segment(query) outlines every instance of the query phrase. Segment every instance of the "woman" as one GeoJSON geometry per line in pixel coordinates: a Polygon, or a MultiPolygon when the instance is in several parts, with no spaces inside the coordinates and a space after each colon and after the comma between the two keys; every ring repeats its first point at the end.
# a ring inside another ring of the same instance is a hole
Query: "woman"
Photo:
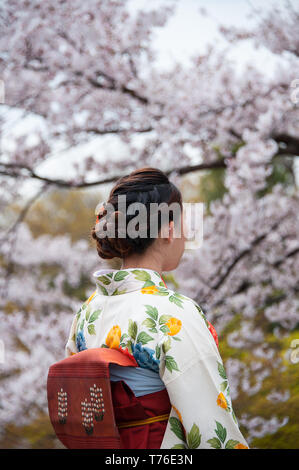
{"type": "Polygon", "coordinates": [[[162,272],[175,270],[185,249],[184,217],[177,217],[175,210],[171,210],[166,224],[159,214],[157,237],[150,237],[150,226],[153,222],[153,212],[150,216],[151,203],[166,204],[167,208],[178,205],[182,212],[182,197],[180,192],[164,173],[154,168],[142,168],[118,180],[111,191],[106,205],[101,207],[92,235],[96,242],[98,255],[103,259],[122,258],[122,265],[120,270],[103,269],[94,273],[97,289],[83,305],[73,321],[65,352],[68,356],[88,348],[104,347],[117,349],[133,356],[139,367],[110,366],[110,376],[114,410],[123,448],[218,448],[241,449],[249,447],[240,431],[233,411],[226,374],[219,352],[216,332],[206,319],[199,305],[192,299],[168,288],[163,280],[162,272]],[[126,209],[132,203],[142,203],[147,210],[146,218],[141,221],[138,226],[146,225],[146,237],[134,237],[129,232],[129,223],[136,213],[120,210],[119,196],[126,196],[126,209]],[[99,226],[106,229],[113,218],[116,230],[123,216],[127,231],[125,236],[100,236],[99,226]],[[108,218],[108,202],[116,210],[108,218]],[[177,236],[179,227],[181,235],[177,236]]]}

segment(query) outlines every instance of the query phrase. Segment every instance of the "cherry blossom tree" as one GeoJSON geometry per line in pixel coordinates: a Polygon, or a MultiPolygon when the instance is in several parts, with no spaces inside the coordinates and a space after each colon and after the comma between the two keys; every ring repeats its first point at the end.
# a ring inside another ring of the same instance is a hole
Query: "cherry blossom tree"
{"type": "MultiPolygon", "coordinates": [[[[45,381],[49,365],[61,358],[72,316],[81,304],[73,293],[100,263],[86,239],[72,244],[69,235],[53,237],[45,235],[34,239],[26,223],[26,217],[33,203],[50,188],[99,188],[137,167],[160,166],[180,188],[185,176],[192,172],[210,172],[223,169],[224,196],[209,203],[204,222],[204,243],[200,249],[185,253],[175,275],[180,290],[200,304],[229,350],[248,350],[248,358],[228,357],[226,363],[234,399],[240,398],[239,416],[249,440],[275,432],[288,423],[289,417],[284,407],[279,416],[272,412],[267,419],[241,405],[245,398],[254,400],[269,377],[283,374],[286,366],[275,350],[275,339],[282,340],[298,330],[299,204],[294,161],[299,154],[298,123],[298,105],[292,98],[292,84],[299,76],[297,19],[299,11],[289,2],[275,10],[260,14],[254,30],[221,27],[222,34],[233,44],[239,41],[253,40],[277,55],[277,68],[271,77],[267,77],[250,65],[239,75],[228,55],[229,49],[210,45],[204,53],[193,56],[189,67],[176,63],[171,70],[162,71],[155,68],[155,54],[151,42],[153,30],[165,25],[175,6],[175,2],[167,2],[160,10],[129,13],[126,1],[115,0],[79,2],[17,1],[3,2],[0,14],[0,75],[5,85],[5,102],[1,107],[2,142],[0,160],[0,204],[4,216],[13,202],[23,202],[24,188],[28,181],[36,185],[36,193],[23,204],[18,217],[7,226],[8,216],[4,217],[0,236],[1,304],[1,338],[5,341],[6,360],[1,366],[0,400],[2,428],[12,421],[22,426],[41,412],[47,412],[45,381]],[[60,152],[105,135],[113,135],[127,146],[127,159],[103,160],[96,153],[82,160],[70,177],[56,179],[40,172],[41,165],[60,152]],[[35,132],[28,135],[14,135],[16,122],[24,122],[28,117],[36,120],[35,132]],[[142,145],[136,145],[136,136],[142,136],[142,145]]],[[[288,390],[269,390],[269,400],[287,404],[290,394],[288,390]]],[[[86,297],[91,286],[86,282],[86,297]]]]}

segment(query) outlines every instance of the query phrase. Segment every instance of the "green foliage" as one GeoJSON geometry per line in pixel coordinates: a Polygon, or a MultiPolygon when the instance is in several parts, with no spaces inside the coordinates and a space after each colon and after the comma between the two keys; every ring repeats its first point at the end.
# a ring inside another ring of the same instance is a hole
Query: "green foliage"
{"type": "Polygon", "coordinates": [[[206,203],[207,208],[209,211],[210,203],[215,200],[222,199],[227,190],[224,184],[225,170],[226,169],[218,168],[216,169],[210,170],[206,172],[201,176],[199,180],[198,191],[198,197],[200,201],[206,203]]]}
{"type": "Polygon", "coordinates": [[[24,448],[41,449],[64,448],[63,444],[58,440],[55,434],[48,415],[44,414],[40,414],[33,422],[25,426],[19,426],[12,424],[6,426],[3,437],[1,439],[1,449],[10,448],[24,448]]]}
{"type": "Polygon", "coordinates": [[[292,167],[293,163],[293,158],[290,164],[286,156],[280,157],[278,156],[273,159],[271,166],[272,166],[272,171],[270,175],[266,179],[266,185],[264,189],[258,192],[258,197],[262,197],[271,192],[274,186],[279,183],[286,187],[294,185],[294,180],[292,167]]]}
{"type": "Polygon", "coordinates": [[[65,279],[63,285],[63,289],[65,294],[71,297],[75,297],[79,300],[84,302],[86,299],[86,292],[94,287],[93,283],[92,285],[90,281],[90,280],[87,276],[81,275],[80,278],[80,282],[78,286],[74,287],[70,285],[67,279],[65,279]]]}
{"type": "MultiPolygon", "coordinates": [[[[220,336],[219,349],[224,362],[229,358],[235,358],[240,360],[249,368],[252,361],[262,361],[265,368],[267,368],[270,372],[269,376],[264,379],[261,389],[255,394],[250,396],[241,389],[237,398],[233,400],[233,405],[237,418],[244,414],[252,417],[259,416],[268,420],[275,415],[280,422],[286,415],[289,419],[287,424],[279,429],[276,433],[259,438],[254,438],[250,445],[251,448],[281,449],[290,448],[299,448],[298,436],[299,432],[299,369],[298,364],[292,364],[288,357],[291,341],[299,338],[299,327],[282,338],[277,338],[269,329],[269,325],[263,315],[259,314],[255,321],[255,326],[262,329],[265,335],[264,344],[268,345],[274,353],[273,359],[260,358],[255,355],[254,347],[245,349],[239,349],[228,346],[227,341],[227,336],[230,332],[238,330],[240,323],[240,315],[236,316],[222,332],[220,336]],[[289,390],[290,397],[287,401],[279,402],[271,401],[267,396],[274,390],[282,393],[289,390]],[[281,361],[280,367],[277,366],[277,361],[281,361]]],[[[240,426],[241,430],[246,438],[247,434],[246,430],[240,426]]],[[[253,374],[250,384],[254,385],[255,381],[253,374]]]]}
{"type": "MultiPolygon", "coordinates": [[[[83,238],[91,240],[90,231],[95,221],[95,209],[97,205],[102,198],[100,191],[92,190],[93,191],[81,190],[56,189],[46,193],[45,195],[36,201],[27,214],[25,219],[34,237],[37,237],[44,234],[48,234],[54,236],[68,234],[73,242],[83,238]]],[[[13,206],[12,208],[17,214],[21,210],[21,206],[13,206]]]]}

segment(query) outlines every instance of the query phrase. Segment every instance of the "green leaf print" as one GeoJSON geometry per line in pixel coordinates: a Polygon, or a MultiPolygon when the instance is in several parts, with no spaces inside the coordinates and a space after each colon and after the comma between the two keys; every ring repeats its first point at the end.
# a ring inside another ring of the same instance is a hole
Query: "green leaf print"
{"type": "Polygon", "coordinates": [[[153,281],[149,280],[147,280],[142,287],[142,288],[149,287],[155,285],[155,283],[153,281]]]}
{"type": "Polygon", "coordinates": [[[227,378],[225,369],[223,365],[224,364],[221,364],[218,360],[217,362],[218,366],[218,370],[221,377],[226,380],[227,378]]]}
{"type": "Polygon", "coordinates": [[[217,436],[212,438],[207,441],[211,446],[212,447],[218,449],[222,448],[229,449],[234,449],[236,445],[240,444],[240,442],[236,440],[230,439],[225,443],[225,441],[227,437],[227,431],[225,427],[220,423],[216,421],[216,429],[214,430],[217,436]]]}
{"type": "Polygon", "coordinates": [[[108,296],[109,295],[107,289],[103,286],[100,284],[98,284],[98,285],[101,290],[103,294],[108,296]]]}
{"type": "Polygon", "coordinates": [[[164,287],[158,287],[157,285],[157,287],[160,293],[161,292],[167,292],[168,295],[169,293],[169,292],[168,288],[164,287]]]}
{"type": "Polygon", "coordinates": [[[216,421],[216,427],[215,432],[218,437],[222,443],[224,443],[226,439],[227,433],[226,429],[220,423],[216,421]]]}
{"type": "Polygon", "coordinates": [[[109,285],[111,283],[111,279],[107,278],[106,276],[102,275],[103,276],[98,276],[97,279],[102,283],[105,285],[109,285]]]}
{"type": "Polygon", "coordinates": [[[236,424],[238,424],[237,421],[237,419],[235,414],[232,408],[232,416],[236,424]]]}
{"type": "Polygon", "coordinates": [[[170,332],[170,331],[169,327],[166,325],[162,325],[163,326],[159,329],[165,334],[170,332]]]}
{"type": "Polygon", "coordinates": [[[91,323],[98,319],[98,318],[101,313],[102,309],[97,309],[99,310],[94,311],[90,317],[89,319],[89,323],[91,323]]]}
{"type": "Polygon", "coordinates": [[[114,277],[114,281],[121,281],[125,279],[125,278],[129,273],[126,271],[121,270],[116,273],[114,277]]]}
{"type": "Polygon", "coordinates": [[[171,356],[166,355],[165,358],[165,365],[167,369],[171,372],[174,370],[179,371],[179,369],[177,364],[174,358],[171,356]]]}
{"type": "Polygon", "coordinates": [[[231,440],[228,440],[225,446],[225,449],[234,449],[234,448],[238,443],[239,445],[239,441],[230,439],[231,440]]]}
{"type": "Polygon", "coordinates": [[[169,297],[169,301],[174,303],[178,306],[182,308],[183,308],[183,305],[181,300],[174,295],[172,295],[169,297]]]}
{"type": "Polygon", "coordinates": [[[145,332],[140,332],[137,338],[136,343],[140,343],[139,342],[143,344],[143,345],[148,343],[149,341],[153,340],[153,338],[145,332]]]}
{"type": "Polygon", "coordinates": [[[201,307],[194,303],[194,304],[198,311],[201,316],[205,322],[206,326],[209,327],[209,325],[207,321],[206,317],[201,308],[201,307]]]}
{"type": "Polygon", "coordinates": [[[150,328],[149,331],[153,333],[158,333],[158,330],[154,327],[152,328],[150,328]]]}
{"type": "Polygon", "coordinates": [[[103,343],[101,346],[101,348],[110,348],[105,344],[103,343]]]}
{"type": "Polygon", "coordinates": [[[183,427],[179,419],[175,417],[170,417],[169,419],[170,427],[171,431],[181,440],[185,442],[186,442],[185,436],[184,432],[183,427]]]}
{"type": "Polygon", "coordinates": [[[199,313],[203,315],[203,312],[200,306],[194,303],[194,304],[197,309],[199,313]]]}
{"type": "Polygon", "coordinates": [[[165,296],[169,295],[169,293],[168,289],[160,287],[157,286],[158,290],[154,295],[158,295],[165,296]]]}
{"type": "Polygon", "coordinates": [[[81,310],[83,309],[80,308],[77,313],[76,316],[78,322],[79,319],[81,314],[81,310]]]}
{"type": "Polygon", "coordinates": [[[89,324],[87,328],[88,329],[88,333],[91,335],[95,335],[96,333],[94,324],[89,324]]]}
{"type": "Polygon", "coordinates": [[[179,299],[186,300],[186,296],[183,295],[176,292],[173,294],[173,295],[179,298],[179,299]]]}
{"type": "Polygon", "coordinates": [[[171,317],[172,319],[172,315],[161,315],[161,317],[159,319],[159,325],[165,324],[171,317]]]}
{"type": "Polygon", "coordinates": [[[146,309],[146,313],[153,319],[156,321],[158,318],[158,312],[157,308],[150,305],[145,305],[146,309]]]}
{"type": "Polygon", "coordinates": [[[181,339],[175,336],[173,336],[172,339],[176,341],[181,341],[181,339]]]}
{"type": "Polygon", "coordinates": [[[131,271],[135,274],[135,279],[142,281],[150,281],[151,279],[150,273],[146,272],[148,271],[140,270],[135,270],[131,271]]]}
{"type": "Polygon", "coordinates": [[[160,351],[160,346],[158,345],[157,344],[155,350],[156,354],[156,358],[159,359],[160,357],[161,349],[160,351]]]}
{"type": "Polygon", "coordinates": [[[131,354],[133,353],[132,348],[132,342],[133,341],[129,340],[126,345],[128,349],[131,354]]]}
{"type": "Polygon", "coordinates": [[[129,337],[128,334],[125,333],[121,336],[120,341],[121,342],[123,342],[124,339],[128,337],[129,337]]]}
{"type": "Polygon", "coordinates": [[[187,441],[185,434],[183,426],[179,419],[172,416],[169,420],[170,424],[170,428],[173,433],[183,442],[177,444],[172,447],[173,449],[177,448],[180,449],[184,448],[195,449],[199,447],[201,442],[201,435],[199,431],[199,427],[194,423],[190,431],[187,435],[187,441]]]}
{"type": "Polygon", "coordinates": [[[194,423],[190,431],[187,435],[187,440],[188,446],[190,449],[194,449],[198,448],[201,442],[201,434],[199,433],[199,429],[197,425],[194,423]]]}
{"type": "Polygon", "coordinates": [[[171,345],[171,340],[169,336],[167,340],[163,342],[162,347],[164,353],[166,353],[169,349],[170,351],[171,345]]]}
{"type": "Polygon", "coordinates": [[[122,290],[118,290],[118,288],[116,288],[112,294],[113,295],[117,295],[121,294],[126,293],[126,289],[122,290]]]}
{"type": "Polygon", "coordinates": [[[156,322],[151,318],[146,318],[142,323],[142,325],[146,326],[148,328],[154,328],[156,326],[156,322]]]}
{"type": "Polygon", "coordinates": [[[90,317],[91,309],[89,305],[88,308],[87,307],[85,317],[86,321],[88,321],[89,315],[90,317]]]}
{"type": "Polygon", "coordinates": [[[221,444],[220,440],[216,438],[212,438],[207,441],[211,446],[212,448],[219,449],[222,447],[221,444]]]}
{"type": "Polygon", "coordinates": [[[84,319],[82,319],[79,329],[82,330],[84,326],[84,319]]]}
{"type": "Polygon", "coordinates": [[[133,340],[137,339],[136,338],[137,332],[137,323],[130,319],[129,320],[128,333],[133,340]]]}
{"type": "Polygon", "coordinates": [[[223,392],[226,390],[228,383],[229,382],[225,381],[221,383],[220,386],[220,390],[223,392]]]}

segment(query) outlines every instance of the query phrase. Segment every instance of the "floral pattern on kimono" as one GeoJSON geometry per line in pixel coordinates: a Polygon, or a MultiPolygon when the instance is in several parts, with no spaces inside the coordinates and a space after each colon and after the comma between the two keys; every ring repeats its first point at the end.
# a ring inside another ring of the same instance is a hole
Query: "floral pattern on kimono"
{"type": "Polygon", "coordinates": [[[102,347],[117,349],[128,355],[133,355],[139,366],[158,372],[167,390],[172,407],[163,440],[160,448],[184,448],[247,449],[248,445],[240,431],[231,401],[227,376],[218,348],[218,340],[216,330],[208,321],[200,306],[192,299],[168,288],[160,274],[152,269],[129,268],[119,270],[103,269],[94,273],[96,290],[83,304],[73,319],[68,341],[66,345],[66,356],[74,354],[87,348],[102,347]]]}

